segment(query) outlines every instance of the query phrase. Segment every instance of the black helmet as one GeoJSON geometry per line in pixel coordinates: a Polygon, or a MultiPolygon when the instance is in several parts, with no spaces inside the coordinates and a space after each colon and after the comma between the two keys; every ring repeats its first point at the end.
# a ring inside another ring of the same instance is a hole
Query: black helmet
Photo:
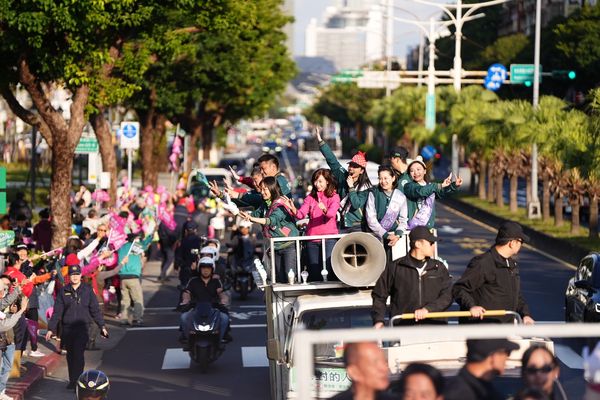
{"type": "Polygon", "coordinates": [[[110,387],[109,380],[104,372],[97,370],[89,370],[83,372],[78,378],[76,386],[76,395],[78,400],[86,399],[89,397],[97,398],[99,395],[101,399],[107,398],[106,397],[110,387]]]}

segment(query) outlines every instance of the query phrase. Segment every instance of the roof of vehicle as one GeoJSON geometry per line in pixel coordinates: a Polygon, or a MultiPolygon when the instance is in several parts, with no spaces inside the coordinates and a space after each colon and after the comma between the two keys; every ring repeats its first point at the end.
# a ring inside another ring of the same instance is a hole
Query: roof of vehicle
{"type": "Polygon", "coordinates": [[[191,176],[195,174],[198,170],[204,174],[205,175],[212,175],[210,176],[219,175],[223,175],[232,176],[231,172],[227,169],[223,168],[203,168],[199,169],[195,169],[190,175],[191,176]]]}
{"type": "Polygon", "coordinates": [[[356,291],[325,295],[314,295],[312,294],[302,295],[297,298],[294,303],[294,311],[297,316],[306,311],[313,310],[341,308],[354,307],[368,307],[372,306],[371,290],[360,290],[356,291]]]}

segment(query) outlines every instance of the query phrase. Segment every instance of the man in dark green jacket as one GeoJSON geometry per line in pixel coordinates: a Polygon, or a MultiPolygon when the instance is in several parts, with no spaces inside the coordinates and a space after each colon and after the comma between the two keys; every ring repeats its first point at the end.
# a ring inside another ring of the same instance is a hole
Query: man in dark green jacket
{"type": "MultiPolygon", "coordinates": [[[[267,153],[259,157],[257,161],[264,177],[270,176],[275,177],[283,195],[289,197],[291,193],[291,188],[288,181],[279,168],[279,161],[276,156],[267,153]]],[[[264,202],[259,192],[260,192],[259,188],[255,188],[256,190],[245,194],[238,199],[242,204],[249,205],[255,208],[260,207],[264,202]]],[[[235,199],[238,194],[232,191],[227,192],[235,199]]]]}
{"type": "Polygon", "coordinates": [[[410,176],[408,172],[408,150],[404,147],[400,146],[392,149],[389,154],[390,164],[394,170],[397,178],[396,181],[396,188],[404,192],[404,185],[411,180],[410,176]]]}

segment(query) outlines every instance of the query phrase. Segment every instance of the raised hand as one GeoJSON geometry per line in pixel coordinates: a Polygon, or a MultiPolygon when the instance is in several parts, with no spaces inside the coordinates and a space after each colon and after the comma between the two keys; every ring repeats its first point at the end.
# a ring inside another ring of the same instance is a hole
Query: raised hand
{"type": "Polygon", "coordinates": [[[213,180],[214,181],[209,182],[210,191],[213,195],[217,197],[221,197],[222,193],[219,187],[218,186],[217,182],[213,180]]]}
{"type": "Polygon", "coordinates": [[[248,220],[249,221],[251,217],[248,213],[244,211],[240,211],[239,213],[239,217],[240,215],[244,220],[248,220]]]}
{"type": "Polygon", "coordinates": [[[320,127],[316,127],[315,130],[316,137],[319,142],[323,141],[322,140],[321,133],[321,129],[320,127]]]}
{"type": "Polygon", "coordinates": [[[450,186],[452,181],[452,171],[447,178],[446,177],[442,183],[442,187],[444,188],[450,186]]]}
{"type": "Polygon", "coordinates": [[[457,177],[456,181],[455,182],[456,186],[459,187],[462,185],[463,181],[464,180],[460,177],[457,177]]]}
{"type": "Polygon", "coordinates": [[[231,165],[230,164],[229,169],[233,176],[236,181],[238,181],[240,178],[239,174],[235,171],[231,165]]]}

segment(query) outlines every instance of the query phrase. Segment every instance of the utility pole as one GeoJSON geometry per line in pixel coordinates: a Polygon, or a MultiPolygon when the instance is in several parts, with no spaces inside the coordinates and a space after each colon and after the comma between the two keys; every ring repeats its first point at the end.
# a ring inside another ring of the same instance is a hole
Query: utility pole
{"type": "MultiPolygon", "coordinates": [[[[540,67],[541,28],[541,0],[536,0],[535,31],[534,60],[533,94],[533,101],[532,101],[534,113],[537,113],[539,106],[539,89],[540,67]]],[[[531,201],[528,205],[528,217],[531,219],[537,219],[541,217],[540,204],[538,194],[538,150],[537,143],[534,139],[532,146],[532,152],[531,157],[532,161],[531,184],[531,201]]]]}
{"type": "MultiPolygon", "coordinates": [[[[511,0],[494,0],[478,3],[473,3],[463,4],[462,0],[457,0],[456,4],[443,4],[432,2],[425,0],[410,0],[410,1],[421,4],[433,6],[442,10],[449,18],[455,27],[455,51],[453,71],[453,85],[456,92],[460,92],[461,88],[462,68],[461,50],[462,30],[463,24],[469,20],[484,16],[482,13],[472,17],[473,13],[481,8],[500,4],[511,0]],[[456,14],[451,13],[454,9],[456,14]]],[[[458,139],[456,134],[452,135],[452,172],[457,174],[459,166],[458,159],[458,139]]]]}

